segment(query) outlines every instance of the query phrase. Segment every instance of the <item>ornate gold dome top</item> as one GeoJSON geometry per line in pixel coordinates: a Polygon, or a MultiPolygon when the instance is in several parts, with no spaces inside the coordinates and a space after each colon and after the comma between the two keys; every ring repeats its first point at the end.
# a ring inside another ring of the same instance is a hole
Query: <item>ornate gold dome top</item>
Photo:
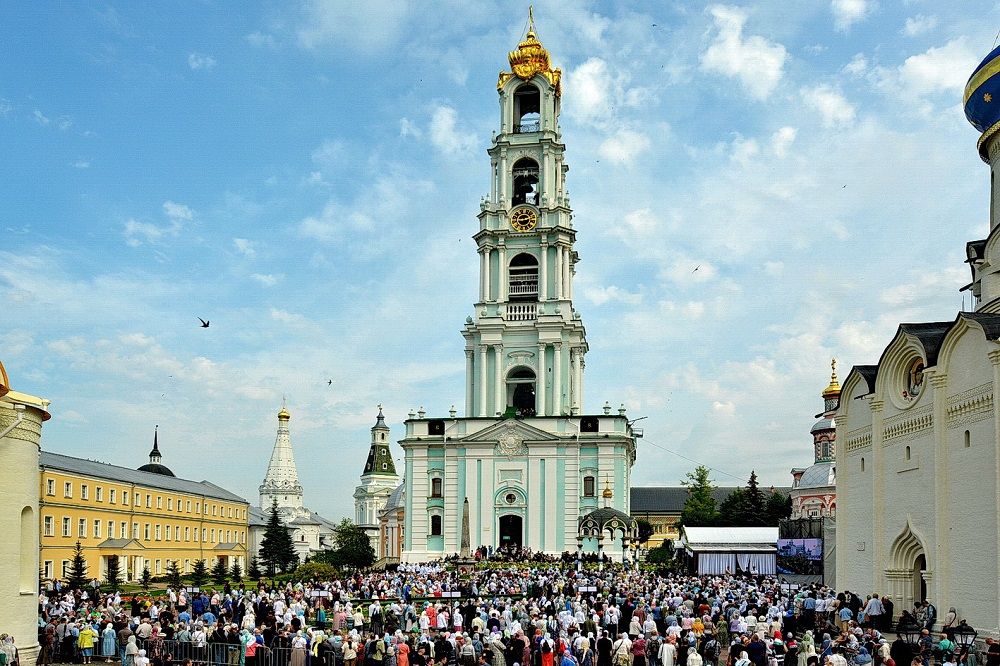
{"type": "Polygon", "coordinates": [[[613,492],[609,484],[609,482],[606,478],[606,485],[602,493],[602,497],[605,499],[609,499],[613,498],[613,492]]]}
{"type": "Polygon", "coordinates": [[[497,87],[499,91],[514,76],[527,81],[537,74],[544,76],[553,88],[557,96],[561,95],[561,69],[552,69],[549,52],[542,45],[536,36],[533,17],[533,10],[529,6],[529,28],[526,36],[518,45],[517,50],[509,52],[508,58],[512,72],[500,72],[497,87]]]}
{"type": "Polygon", "coordinates": [[[282,407],[277,416],[279,420],[286,421],[290,419],[290,413],[287,411],[284,398],[283,399],[282,407]]]}
{"type": "Polygon", "coordinates": [[[831,364],[831,380],[829,385],[822,393],[822,398],[828,398],[839,397],[841,390],[836,372],[836,359],[832,359],[831,364]]]}

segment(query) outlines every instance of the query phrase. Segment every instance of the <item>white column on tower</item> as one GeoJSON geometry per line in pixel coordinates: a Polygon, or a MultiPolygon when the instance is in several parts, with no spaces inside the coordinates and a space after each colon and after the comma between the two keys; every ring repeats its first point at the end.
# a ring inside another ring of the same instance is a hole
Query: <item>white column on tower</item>
{"type": "Polygon", "coordinates": [[[562,282],[564,298],[568,299],[572,299],[571,284],[571,273],[570,269],[571,253],[567,247],[563,253],[563,260],[560,264],[563,274],[563,278],[562,282]]]}
{"type": "Polygon", "coordinates": [[[494,203],[497,201],[497,181],[496,177],[497,169],[497,163],[495,160],[491,160],[491,186],[490,201],[494,203]]]}
{"type": "Polygon", "coordinates": [[[472,417],[474,409],[473,401],[474,399],[474,384],[473,380],[474,362],[474,349],[465,348],[466,360],[466,397],[465,413],[466,417],[472,417]]]}
{"type": "Polygon", "coordinates": [[[487,246],[480,249],[481,261],[481,302],[485,302],[489,301],[489,250],[487,246]]]}
{"type": "Polygon", "coordinates": [[[481,417],[487,416],[486,408],[487,396],[488,369],[487,362],[487,344],[479,344],[479,386],[480,390],[478,415],[481,417]]]}
{"type": "Polygon", "coordinates": [[[541,181],[539,184],[539,198],[538,202],[539,208],[543,202],[548,203],[548,199],[553,190],[550,186],[552,182],[550,175],[550,170],[551,162],[548,150],[543,153],[543,159],[541,181]]]}
{"type": "Polygon", "coordinates": [[[538,343],[538,355],[536,385],[536,409],[538,417],[546,415],[546,392],[545,388],[546,372],[546,345],[543,343],[538,343]]]}
{"type": "Polygon", "coordinates": [[[579,395],[578,400],[579,405],[582,412],[582,407],[584,403],[584,380],[585,356],[582,347],[579,352],[579,371],[578,391],[579,395]]]}
{"type": "Polygon", "coordinates": [[[561,380],[562,366],[561,360],[562,354],[562,343],[557,342],[553,344],[554,353],[553,372],[553,404],[552,415],[557,416],[562,415],[562,384],[561,380]]]}
{"type": "Polygon", "coordinates": [[[563,271],[562,267],[563,259],[563,249],[562,245],[558,244],[556,246],[556,268],[555,273],[556,277],[555,292],[555,298],[560,301],[563,297],[563,271]]]}
{"type": "Polygon", "coordinates": [[[571,410],[577,412],[580,406],[579,395],[580,388],[579,379],[579,349],[574,347],[570,349],[571,371],[571,410]]]}
{"type": "Polygon", "coordinates": [[[495,373],[494,412],[504,413],[505,409],[505,405],[503,402],[503,377],[502,366],[503,346],[497,343],[493,348],[495,359],[495,373]]]}
{"type": "Polygon", "coordinates": [[[501,244],[498,247],[498,302],[506,302],[508,298],[508,282],[507,275],[506,246],[501,244]]]}
{"type": "Polygon", "coordinates": [[[540,266],[538,286],[539,293],[538,298],[539,301],[543,301],[547,299],[547,268],[548,264],[547,257],[548,242],[543,240],[541,243],[540,254],[540,266]]]}

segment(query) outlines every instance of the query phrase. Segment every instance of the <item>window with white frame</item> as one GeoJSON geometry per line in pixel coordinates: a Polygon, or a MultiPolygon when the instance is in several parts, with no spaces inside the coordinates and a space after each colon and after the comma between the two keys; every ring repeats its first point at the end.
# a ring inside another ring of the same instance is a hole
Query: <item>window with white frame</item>
{"type": "Polygon", "coordinates": [[[47,495],[51,496],[55,496],[55,479],[47,479],[47,495]]]}
{"type": "Polygon", "coordinates": [[[64,498],[72,498],[72,483],[67,481],[68,482],[64,482],[64,498]]]}
{"type": "Polygon", "coordinates": [[[62,517],[62,537],[69,537],[71,534],[71,525],[69,517],[62,517]]]}
{"type": "Polygon", "coordinates": [[[81,484],[80,491],[80,495],[82,500],[89,500],[89,488],[87,484],[81,484]]]}
{"type": "Polygon", "coordinates": [[[43,536],[53,536],[54,527],[53,526],[53,518],[50,516],[45,516],[43,519],[43,536]]]}

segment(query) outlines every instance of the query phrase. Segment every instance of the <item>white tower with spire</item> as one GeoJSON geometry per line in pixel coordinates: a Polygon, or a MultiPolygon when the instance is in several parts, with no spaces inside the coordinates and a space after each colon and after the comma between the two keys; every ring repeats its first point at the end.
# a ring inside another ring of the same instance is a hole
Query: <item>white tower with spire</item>
{"type": "Polygon", "coordinates": [[[630,476],[635,459],[635,432],[623,404],[614,414],[608,402],[600,413],[586,412],[584,387],[585,359],[589,349],[584,325],[573,299],[573,284],[579,258],[575,245],[577,235],[566,184],[568,168],[559,123],[563,89],[560,73],[536,34],[530,13],[527,34],[508,56],[509,68],[498,77],[499,127],[489,146],[488,194],[482,198],[474,235],[479,263],[478,296],[462,330],[466,365],[464,418],[452,406],[446,418],[427,418],[423,409],[409,415],[404,438],[405,520],[402,561],[419,562],[460,552],[465,501],[469,504],[470,547],[526,548],[555,555],[573,549],[621,553],[621,544],[579,539],[582,520],[599,509],[628,515],[630,476]],[[611,494],[601,509],[598,479],[604,477],[611,494]]]}
{"type": "Polygon", "coordinates": [[[367,534],[376,553],[382,553],[379,542],[379,530],[380,515],[386,505],[389,496],[399,484],[399,479],[391,453],[389,436],[390,430],[385,421],[381,404],[379,409],[375,424],[371,429],[370,449],[361,480],[354,493],[355,505],[355,521],[367,534]]]}
{"type": "Polygon", "coordinates": [[[259,488],[260,506],[266,512],[276,501],[279,512],[286,521],[303,508],[303,490],[298,478],[288,427],[290,416],[283,401],[282,407],[278,414],[278,428],[275,442],[265,477],[259,488]]]}
{"type": "Polygon", "coordinates": [[[250,508],[249,536],[251,556],[257,556],[272,506],[276,504],[280,520],[289,528],[295,549],[301,560],[319,551],[334,547],[336,525],[304,506],[303,489],[299,481],[292,448],[289,429],[290,414],[283,401],[281,410],[277,413],[278,425],[276,438],[265,477],[259,488],[260,506],[250,508]]]}

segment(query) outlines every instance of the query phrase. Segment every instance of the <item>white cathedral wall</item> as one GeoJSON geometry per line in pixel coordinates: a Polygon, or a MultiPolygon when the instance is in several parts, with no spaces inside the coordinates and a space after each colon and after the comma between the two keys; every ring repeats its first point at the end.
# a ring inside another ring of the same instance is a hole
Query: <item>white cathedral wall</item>
{"type": "MultiPolygon", "coordinates": [[[[875,592],[892,595],[898,612],[912,603],[915,588],[911,580],[894,580],[885,575],[886,569],[913,567],[911,562],[894,559],[893,544],[909,528],[920,540],[931,576],[927,582],[928,596],[943,612],[951,605],[976,628],[996,633],[1000,620],[1000,528],[1000,518],[997,413],[1000,408],[995,398],[989,408],[948,418],[947,408],[959,405],[971,395],[993,394],[995,370],[987,355],[996,345],[986,343],[981,332],[973,329],[958,339],[953,352],[939,359],[938,374],[947,376],[947,381],[929,374],[925,391],[909,409],[899,409],[888,396],[884,401],[884,412],[871,414],[866,408],[868,398],[854,399],[867,391],[862,385],[844,396],[838,422],[838,549],[837,586],[864,594],[875,592]],[[883,424],[907,419],[928,408],[934,416],[934,426],[916,435],[882,442],[883,424]],[[871,447],[848,452],[849,441],[873,415],[875,428],[871,447]],[[860,472],[860,458],[866,459],[866,472],[860,472]],[[857,543],[866,543],[866,551],[856,551],[857,543]],[[965,431],[969,431],[969,444],[966,448],[965,431]],[[910,446],[910,459],[906,459],[906,446],[910,446]]],[[[895,390],[879,384],[880,393],[895,390]]]]}

